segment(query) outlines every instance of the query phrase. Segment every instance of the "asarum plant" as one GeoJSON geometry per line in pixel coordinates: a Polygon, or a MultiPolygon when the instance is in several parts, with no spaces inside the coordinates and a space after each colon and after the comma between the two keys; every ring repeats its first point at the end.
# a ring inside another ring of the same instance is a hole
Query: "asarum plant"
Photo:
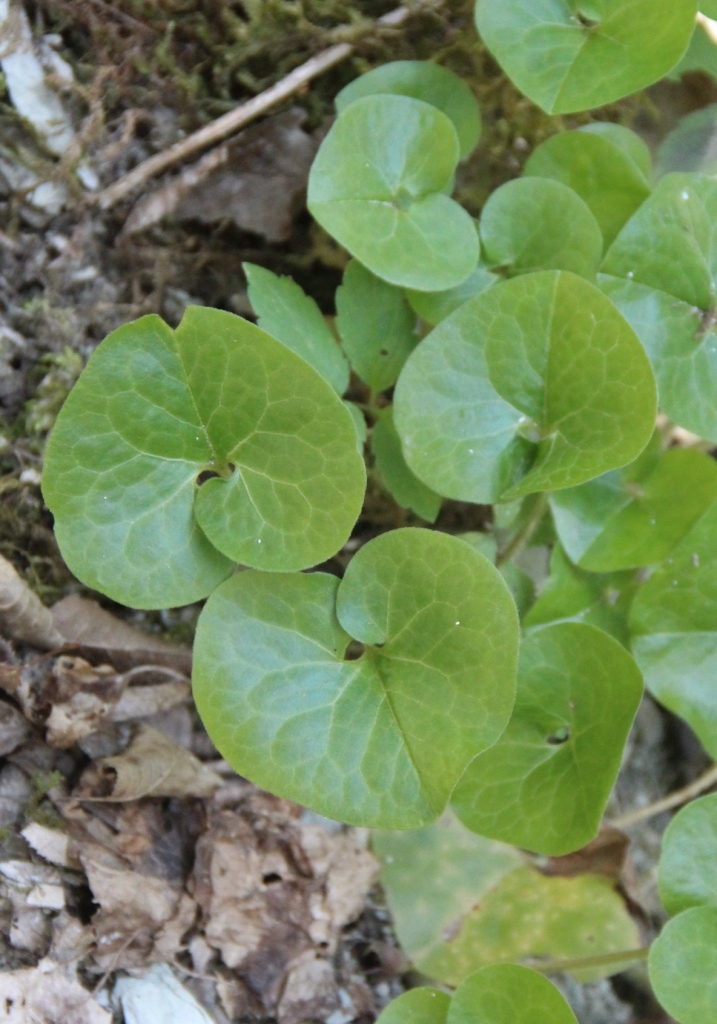
{"type": "MultiPolygon", "coordinates": [[[[523,177],[494,191],[477,222],[451,197],[457,166],[479,142],[481,115],[469,87],[445,67],[398,61],[364,75],[337,95],[337,117],[311,169],[307,201],[314,218],[352,255],[336,297],[336,337],[315,303],[294,282],[248,264],[246,270],[258,327],[227,312],[192,306],[175,331],[152,315],[116,330],[97,348],[61,412],[47,448],[43,486],[63,555],[78,579],[118,602],[148,610],[206,600],[196,634],[193,683],[197,707],[217,748],[242,776],[342,822],[388,830],[428,826],[450,805],[469,830],[543,855],[563,855],[596,837],[645,683],[654,697],[689,723],[710,755],[717,757],[717,468],[705,451],[668,449],[655,427],[657,410],[708,443],[717,444],[717,179],[696,173],[655,174],[642,139],[620,125],[599,122],[554,135],[532,152],[523,177]],[[429,528],[396,529],[372,539],[355,553],[342,579],[319,570],[350,538],[365,492],[364,442],[372,464],[397,502],[432,524],[444,498],[494,505],[495,533],[455,536],[429,528]],[[550,523],[556,537],[548,580],[538,599],[512,557],[550,523]],[[351,370],[366,385],[367,403],[344,401],[351,370]]],[[[657,81],[681,61],[695,25],[696,0],[477,0],[478,31],[508,76],[547,113],[568,113],[606,104],[657,81]]],[[[680,1024],[717,1022],[717,795],[684,808],[666,832],[659,890],[671,920],[652,947],[648,966],[658,999],[680,1024]]],[[[503,964],[474,973],[450,996],[429,987],[410,991],[384,1011],[381,1024],[573,1024],[573,1013],[550,981],[523,966],[503,964]]]]}

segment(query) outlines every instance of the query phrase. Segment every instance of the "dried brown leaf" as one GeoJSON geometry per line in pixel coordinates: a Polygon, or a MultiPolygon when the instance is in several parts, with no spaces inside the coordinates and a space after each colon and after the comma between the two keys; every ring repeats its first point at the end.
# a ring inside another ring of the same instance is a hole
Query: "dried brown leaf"
{"type": "Polygon", "coordinates": [[[0,555],[0,630],[6,637],[24,642],[43,649],[50,649],[61,646],[63,639],[53,622],[52,613],[42,603],[16,571],[10,562],[0,555]]]}
{"type": "Polygon", "coordinates": [[[0,701],[0,758],[12,753],[18,747],[27,740],[31,731],[29,723],[19,711],[4,701],[0,701]]]}
{"type": "Polygon", "coordinates": [[[549,858],[546,863],[539,864],[539,869],[545,874],[571,877],[583,874],[598,874],[605,875],[616,881],[620,880],[624,868],[629,846],[629,838],[620,830],[610,826],[604,826],[594,840],[582,849],[561,857],[549,858]]]}
{"type": "Polygon", "coordinates": [[[300,1024],[308,1020],[325,1020],[340,1007],[339,995],[333,968],[327,960],[316,956],[313,952],[304,956],[289,970],[277,1010],[278,1024],[300,1024]]]}
{"type": "Polygon", "coordinates": [[[68,851],[69,838],[67,834],[57,829],[49,828],[37,822],[33,822],[22,830],[21,834],[31,848],[45,860],[52,864],[62,867],[68,867],[72,866],[68,851]]]}
{"type": "Polygon", "coordinates": [[[93,666],[80,657],[61,656],[56,659],[51,674],[37,699],[41,706],[50,705],[50,713],[46,720],[47,741],[51,746],[61,749],[69,749],[81,739],[98,731],[108,719],[126,684],[126,680],[109,665],[93,666]]]}
{"type": "Polygon", "coordinates": [[[209,797],[222,785],[221,777],[181,746],[175,743],[158,730],[142,724],[137,731],[131,744],[123,754],[103,759],[86,771],[74,796],[80,799],[101,799],[115,802],[133,801],[147,796],[162,797],[209,797]]]}
{"type": "Polygon", "coordinates": [[[5,972],[0,975],[0,1005],[6,1014],[1,1018],[8,1024],[111,1024],[112,1016],[93,999],[91,993],[80,985],[73,972],[60,967],[48,959],[40,963],[37,968],[5,972]]]}
{"type": "Polygon", "coordinates": [[[191,686],[188,682],[178,681],[143,686],[131,686],[125,689],[112,711],[111,720],[117,722],[148,717],[155,714],[168,711],[190,700],[191,696],[191,686]]]}

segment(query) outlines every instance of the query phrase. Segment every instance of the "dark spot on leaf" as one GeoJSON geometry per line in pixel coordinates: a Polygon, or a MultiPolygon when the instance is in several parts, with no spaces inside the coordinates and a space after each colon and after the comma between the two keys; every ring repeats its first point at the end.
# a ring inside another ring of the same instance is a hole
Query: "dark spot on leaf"
{"type": "Polygon", "coordinates": [[[380,351],[380,355],[384,357],[388,356],[389,353],[387,349],[383,348],[380,351]]]}
{"type": "Polygon", "coordinates": [[[550,745],[561,745],[567,742],[570,738],[570,731],[566,726],[557,730],[555,734],[547,738],[547,743],[550,745]]]}

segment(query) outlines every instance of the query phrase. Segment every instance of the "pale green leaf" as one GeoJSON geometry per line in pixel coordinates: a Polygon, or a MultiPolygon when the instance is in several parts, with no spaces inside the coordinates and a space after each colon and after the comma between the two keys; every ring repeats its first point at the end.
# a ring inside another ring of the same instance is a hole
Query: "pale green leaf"
{"type": "Polygon", "coordinates": [[[418,340],[415,332],[416,318],[404,296],[403,292],[372,274],[357,261],[353,260],[347,265],[342,284],[336,292],[337,326],[346,353],[354,370],[375,395],[394,385],[402,367],[418,340]]]}
{"type": "Polygon", "coordinates": [[[589,573],[572,564],[559,543],[553,550],[550,567],[550,575],[537,600],[525,617],[524,624],[527,629],[551,623],[572,621],[585,623],[600,628],[627,647],[629,639],[627,619],[631,604],[639,584],[638,576],[634,571],[609,574],[597,574],[589,573]]]}
{"type": "Polygon", "coordinates": [[[581,126],[578,130],[591,135],[597,135],[606,139],[616,146],[627,156],[632,160],[647,180],[651,178],[653,170],[651,153],[647,144],[640,135],[621,124],[615,122],[595,121],[581,126]]]}
{"type": "Polygon", "coordinates": [[[717,504],[713,504],[671,554],[639,591],[632,606],[630,618],[634,654],[643,671],[647,687],[660,702],[687,721],[711,755],[717,758],[717,689],[714,682],[717,669],[717,504]]]}
{"type": "Polygon", "coordinates": [[[191,306],[175,332],[155,316],[145,317],[112,333],[96,350],[60,413],[46,451],[43,489],[63,555],[73,572],[86,584],[129,606],[163,608],[189,603],[205,597],[230,573],[232,561],[273,570],[305,568],[331,557],[346,541],[360,510],[365,488],[365,468],[356,447],[356,432],[351,417],[329,385],[302,359],[260,329],[229,313],[191,306]],[[201,483],[207,470],[214,477],[201,483]]]}
{"type": "Polygon", "coordinates": [[[692,909],[680,914],[667,924],[651,948],[649,959],[649,976],[657,998],[666,1011],[680,1024],[717,1024],[717,908],[702,907],[692,909]]]}
{"type": "MultiPolygon", "coordinates": [[[[504,877],[462,921],[460,927],[422,962],[422,973],[446,984],[457,986],[477,970],[491,964],[519,961],[527,959],[558,961],[597,956],[636,949],[641,945],[638,927],[631,917],[622,898],[606,877],[586,874],[575,877],[548,877],[529,867],[523,867],[504,877]]],[[[621,971],[621,964],[581,970],[580,975],[585,981],[621,971]]]]}
{"type": "Polygon", "coordinates": [[[442,292],[422,292],[407,290],[406,295],[413,310],[429,324],[436,325],[442,321],[469,299],[484,291],[501,278],[491,272],[480,262],[475,271],[468,277],[464,283],[452,289],[442,292]]]}
{"type": "Polygon", "coordinates": [[[508,276],[539,270],[567,270],[594,281],[603,251],[603,238],[597,222],[586,204],[575,191],[558,181],[545,177],[527,177],[508,182],[492,193],[483,210],[480,221],[480,231],[485,262],[490,269],[508,276]]]}
{"type": "Polygon", "coordinates": [[[523,864],[522,856],[509,846],[475,835],[463,826],[449,811],[439,821],[423,829],[400,832],[376,832],[373,836],[373,847],[382,864],[381,881],[391,913],[398,941],[420,971],[423,958],[430,955],[433,948],[442,944],[445,930],[450,930],[469,912],[502,877],[523,864]]]}
{"type": "Polygon", "coordinates": [[[579,487],[558,492],[550,497],[555,525],[562,544],[570,558],[585,570],[606,573],[652,565],[663,560],[717,498],[717,461],[696,450],[674,449],[666,452],[643,453],[632,465],[621,471],[613,471],[579,487]]]}
{"type": "Polygon", "coordinates": [[[338,93],[335,99],[336,108],[340,113],[351,103],[366,96],[381,94],[394,94],[412,97],[437,107],[452,121],[459,140],[461,157],[467,156],[476,146],[480,138],[481,128],[480,110],[476,99],[466,82],[448,69],[425,61],[403,60],[381,65],[356,79],[338,93]]]}
{"type": "Polygon", "coordinates": [[[257,317],[259,327],[280,341],[301,357],[323,376],[341,396],[345,391],[349,381],[349,369],[348,364],[318,306],[291,278],[278,276],[266,269],[250,263],[244,263],[243,268],[247,278],[249,299],[257,317]]]}
{"type": "MultiPolygon", "coordinates": [[[[583,199],[593,214],[601,230],[606,248],[610,246],[624,225],[651,193],[644,173],[631,156],[618,146],[610,135],[579,130],[564,132],[551,137],[537,147],[526,164],[525,175],[554,179],[569,187],[583,199]]],[[[642,145],[637,136],[633,136],[638,145],[642,145]]]]}
{"type": "Polygon", "coordinates": [[[318,222],[372,273],[397,286],[427,291],[442,291],[459,285],[476,269],[480,247],[473,222],[468,213],[443,192],[450,187],[459,157],[458,139],[452,123],[441,111],[419,100],[399,95],[368,96],[349,105],[339,116],[317,154],[309,178],[308,207],[318,222]]]}
{"type": "Polygon", "coordinates": [[[481,970],[464,981],[457,990],[451,1003],[447,1024],[529,1024],[577,1024],[575,1016],[559,990],[544,976],[528,968],[512,964],[498,964],[481,970]]]}
{"type": "MultiPolygon", "coordinates": [[[[717,104],[711,104],[682,118],[675,129],[667,135],[658,149],[657,170],[660,175],[676,172],[696,172],[713,176],[717,170],[717,104]]],[[[717,46],[708,39],[706,44],[714,57],[715,70],[717,74],[717,46]]],[[[704,36],[700,28],[699,34],[704,36]]]]}
{"type": "Polygon", "coordinates": [[[446,1024],[447,1015],[451,1002],[450,997],[440,990],[425,987],[413,989],[404,993],[392,1002],[380,1015],[376,1024],[446,1024]]]}
{"type": "Polygon", "coordinates": [[[717,859],[714,854],[717,847],[717,793],[696,800],[681,809],[671,822],[664,835],[659,865],[659,890],[661,901],[669,914],[674,915],[693,907],[706,906],[717,907],[717,859]]]}
{"type": "Polygon", "coordinates": [[[629,326],[594,286],[571,273],[554,271],[523,275],[494,286],[463,305],[420,343],[403,368],[395,393],[395,420],[407,462],[414,473],[436,492],[453,499],[486,503],[510,499],[529,493],[572,486],[632,461],[646,445],[653,431],[656,400],[654,378],[642,346],[629,326]]]}
{"type": "Polygon", "coordinates": [[[197,706],[212,739],[233,768],[262,787],[348,823],[391,828],[415,828],[438,818],[467,762],[497,739],[508,721],[514,697],[518,633],[517,616],[508,590],[496,568],[461,542],[443,533],[408,528],[383,534],[362,547],[351,562],[342,581],[320,573],[275,576],[248,571],[232,578],[212,594],[200,617],[194,651],[194,689],[197,706]],[[351,637],[366,647],[359,660],[343,660],[351,637]]]}
{"type": "Polygon", "coordinates": [[[577,0],[477,0],[476,21],[481,36],[506,73],[523,93],[549,113],[569,113],[605,105],[646,87],[664,76],[680,61],[689,44],[697,9],[696,0],[592,0],[582,3],[577,0]]]}
{"type": "MultiPolygon", "coordinates": [[[[507,562],[500,566],[500,571],[511,591],[521,618],[527,613],[535,599],[535,584],[529,575],[513,562],[507,562]]],[[[497,544],[495,538],[490,534],[475,532],[470,532],[456,535],[491,561],[495,562],[497,551],[497,544]]]]}
{"type": "Polygon", "coordinates": [[[410,509],[428,522],[435,522],[442,503],[442,498],[423,483],[416,477],[405,462],[400,440],[393,421],[393,410],[389,406],[378,418],[371,435],[371,446],[374,456],[376,468],[387,491],[402,508],[410,509]]]}
{"type": "Polygon", "coordinates": [[[620,644],[596,628],[574,622],[549,626],[528,635],[521,647],[516,702],[511,721],[499,741],[470,764],[453,793],[452,805],[462,822],[476,833],[546,855],[559,856],[578,850],[595,838],[621,763],[624,746],[642,696],[642,678],[634,661],[620,644]]]}

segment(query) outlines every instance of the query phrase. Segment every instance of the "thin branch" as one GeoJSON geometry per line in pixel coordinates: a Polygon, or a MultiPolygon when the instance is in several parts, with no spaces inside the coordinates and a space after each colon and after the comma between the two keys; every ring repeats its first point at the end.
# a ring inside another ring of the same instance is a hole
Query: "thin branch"
{"type": "Polygon", "coordinates": [[[708,789],[717,784],[717,765],[713,765],[709,770],[696,780],[683,788],[656,802],[628,813],[610,821],[609,824],[619,829],[624,829],[685,804],[700,795],[708,789]]]}
{"type": "MultiPolygon", "coordinates": [[[[90,199],[103,209],[109,209],[151,178],[214,144],[221,142],[276,105],[294,94],[322,73],[346,59],[354,50],[354,44],[346,42],[331,47],[317,54],[291,72],[278,83],[198,130],[167,149],[148,158],[123,177],[90,199]]],[[[396,27],[418,10],[435,7],[438,0],[418,0],[410,6],[402,6],[375,21],[377,27],[396,27]]]]}
{"type": "Polygon", "coordinates": [[[514,557],[529,543],[538,527],[548,507],[548,494],[545,492],[536,496],[534,507],[524,523],[508,543],[498,554],[496,558],[496,566],[499,567],[508,562],[514,557]]]}
{"type": "Polygon", "coordinates": [[[528,964],[532,969],[545,974],[555,974],[630,963],[645,960],[649,954],[649,946],[639,949],[560,961],[561,960],[547,961],[531,960],[528,964]]]}
{"type": "Polygon", "coordinates": [[[706,16],[699,11],[696,18],[696,24],[700,26],[713,44],[717,45],[717,21],[706,16]]]}

